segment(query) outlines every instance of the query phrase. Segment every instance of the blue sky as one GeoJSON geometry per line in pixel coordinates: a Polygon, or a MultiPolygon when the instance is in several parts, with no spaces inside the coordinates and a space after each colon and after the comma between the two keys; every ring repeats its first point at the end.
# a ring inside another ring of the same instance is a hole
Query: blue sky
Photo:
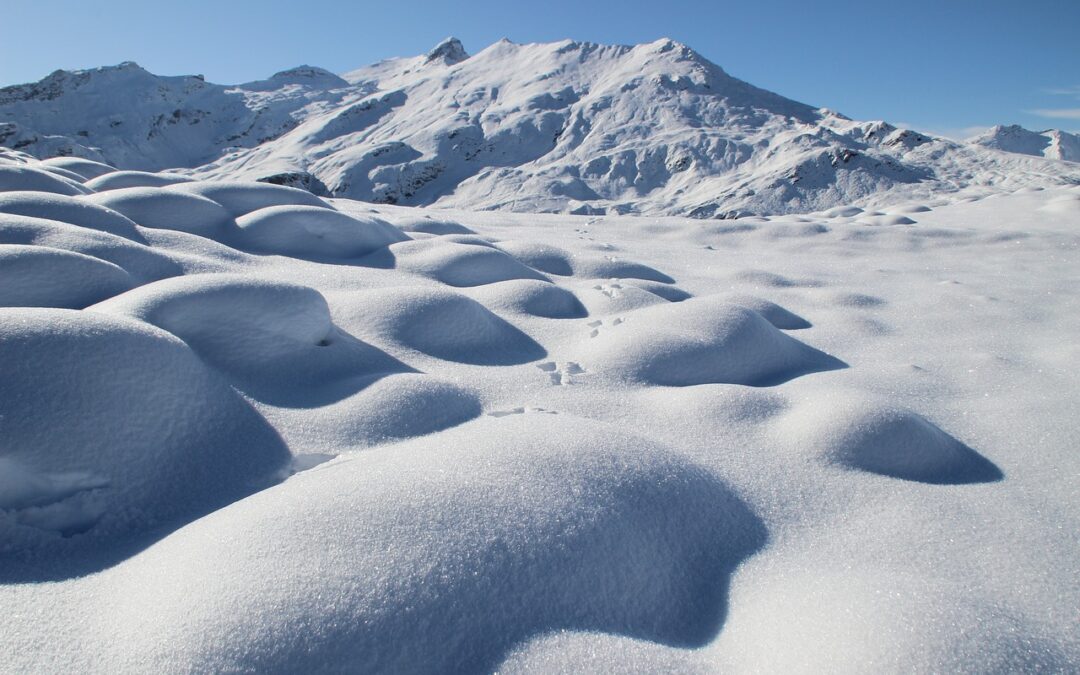
{"type": "Polygon", "coordinates": [[[341,72],[388,57],[423,53],[448,34],[459,37],[472,53],[503,37],[519,42],[552,41],[567,38],[606,43],[637,43],[667,37],[686,43],[739,78],[798,100],[835,109],[856,119],[882,119],[952,136],[997,123],[1019,123],[1030,128],[1080,130],[1080,0],[1029,0],[1025,2],[948,0],[902,2],[761,0],[746,2],[661,0],[502,2],[430,2],[423,0],[379,3],[307,0],[216,1],[104,0],[4,0],[0,13],[4,34],[0,42],[0,85],[38,80],[56,68],[84,68],[133,60],[159,75],[202,73],[212,82],[231,83],[261,78],[303,62],[341,72]]]}

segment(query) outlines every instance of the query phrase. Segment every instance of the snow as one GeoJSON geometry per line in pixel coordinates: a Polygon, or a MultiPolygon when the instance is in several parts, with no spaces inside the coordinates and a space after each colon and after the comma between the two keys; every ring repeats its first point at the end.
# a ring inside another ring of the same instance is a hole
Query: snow
{"type": "Polygon", "coordinates": [[[247,248],[257,251],[302,257],[351,258],[367,254],[396,242],[407,240],[407,236],[384,221],[373,217],[359,218],[330,209],[312,206],[270,206],[247,213],[236,220],[240,239],[247,248]]]}
{"type": "Polygon", "coordinates": [[[41,246],[0,245],[0,305],[8,307],[55,307],[80,309],[130,289],[134,284],[129,274],[117,265],[84,254],[41,246]]]}
{"type": "MultiPolygon", "coordinates": [[[[691,215],[704,219],[828,210],[835,207],[894,205],[977,186],[1044,187],[1076,184],[1077,168],[1043,159],[1076,160],[1076,136],[1052,130],[1038,133],[998,128],[989,138],[961,144],[875,121],[860,121],[789,99],[739,80],[686,46],[668,39],[632,46],[565,41],[542,44],[515,44],[504,39],[470,56],[458,39],[447,38],[425,55],[388,60],[338,76],[312,66],[299,66],[254,83],[215,85],[195,76],[162,78],[132,63],[84,71],[58,71],[38,83],[0,88],[0,143],[41,156],[76,156],[141,172],[171,169],[170,177],[153,179],[143,172],[91,177],[92,188],[144,185],[148,180],[171,181],[179,173],[220,181],[245,180],[300,187],[317,194],[390,204],[594,215],[691,215]]],[[[48,167],[100,171],[100,165],[75,164],[68,157],[48,167]]]]}
{"type": "Polygon", "coordinates": [[[497,44],[473,56],[450,39],[428,56],[388,61],[341,77],[307,66],[234,88],[152,75],[134,65],[53,75],[37,85],[0,90],[0,109],[19,112],[14,140],[43,124],[34,148],[56,149],[64,123],[87,128],[85,161],[0,150],[0,671],[5,672],[1071,672],[1080,664],[1078,479],[1080,182],[1075,163],[947,142],[810,108],[739,82],[671,40],[633,47],[497,44]],[[469,208],[421,208],[332,197],[255,179],[290,170],[333,119],[336,130],[319,141],[325,165],[299,163],[321,180],[385,178],[458,149],[416,141],[442,139],[451,100],[478,123],[498,165],[414,193],[415,200],[469,208]],[[228,108],[246,126],[248,105],[263,105],[265,130],[298,110],[288,162],[277,141],[249,139],[203,168],[227,126],[186,112],[185,95],[228,108]],[[750,148],[743,185],[774,190],[716,202],[756,216],[690,218],[704,194],[722,195],[726,168],[674,161],[676,150],[723,164],[725,138],[737,128],[750,148]],[[568,114],[598,125],[576,145],[529,159],[548,115],[568,114]],[[157,108],[134,94],[159,87],[163,115],[157,140],[123,129],[157,108]],[[679,168],[628,197],[578,198],[679,168]],[[72,101],[92,92],[95,106],[132,105],[115,128],[101,106],[78,115],[72,101]],[[375,139],[385,123],[430,155],[375,139]],[[175,159],[186,179],[152,171],[175,159]],[[862,155],[843,158],[856,133],[862,155]],[[533,190],[542,174],[560,187],[533,190]]]}
{"type": "Polygon", "coordinates": [[[1053,129],[1037,132],[1031,131],[1017,125],[1002,126],[998,125],[973,139],[973,143],[981,146],[1010,152],[1076,162],[1080,162],[1080,135],[1053,129]]]}

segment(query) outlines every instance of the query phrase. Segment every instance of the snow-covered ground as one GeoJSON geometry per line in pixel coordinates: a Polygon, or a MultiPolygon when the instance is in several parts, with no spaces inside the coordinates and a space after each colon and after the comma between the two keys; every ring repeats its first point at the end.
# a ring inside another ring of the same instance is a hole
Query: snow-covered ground
{"type": "Polygon", "coordinates": [[[943,198],[806,214],[707,221],[669,217],[568,216],[419,209],[317,198],[308,192],[262,183],[202,183],[175,175],[116,172],[92,161],[0,153],[0,535],[0,672],[947,672],[1074,671],[1080,667],[1080,419],[1080,185],[1035,189],[969,188],[943,198]]]}

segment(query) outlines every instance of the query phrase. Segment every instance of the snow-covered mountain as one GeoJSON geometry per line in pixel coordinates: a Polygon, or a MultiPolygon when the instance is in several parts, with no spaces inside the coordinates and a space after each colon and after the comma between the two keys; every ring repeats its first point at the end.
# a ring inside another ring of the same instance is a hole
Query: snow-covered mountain
{"type": "Polygon", "coordinates": [[[392,204],[550,212],[667,214],[703,217],[802,212],[845,204],[918,197],[978,185],[1038,186],[1080,182],[1080,169],[936,138],[880,122],[860,122],[765,91],[733,77],[686,46],[667,39],[631,47],[572,42],[520,45],[503,40],[472,56],[452,37],[421,57],[392,59],[339,76],[305,65],[264,80],[235,86],[209,84],[200,77],[158,77],[131,63],[85,71],[58,71],[38,83],[0,89],[0,143],[38,156],[75,155],[134,169],[182,168],[199,178],[247,178],[300,186],[318,193],[392,204]]]}
{"type": "Polygon", "coordinates": [[[1076,162],[1080,162],[1080,135],[1054,129],[1038,132],[1029,130],[1017,125],[999,125],[972,139],[972,143],[985,147],[1010,152],[1076,162]]]}

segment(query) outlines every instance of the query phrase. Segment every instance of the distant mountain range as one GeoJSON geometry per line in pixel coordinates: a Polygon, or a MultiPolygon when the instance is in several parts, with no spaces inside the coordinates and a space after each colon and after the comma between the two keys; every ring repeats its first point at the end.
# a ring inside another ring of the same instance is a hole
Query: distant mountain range
{"type": "Polygon", "coordinates": [[[1017,125],[1003,126],[999,125],[970,141],[984,147],[1011,152],[1044,157],[1052,159],[1080,162],[1080,135],[1052,129],[1039,132],[1031,131],[1017,125]]]}
{"type": "Polygon", "coordinates": [[[902,199],[984,185],[1009,188],[1080,183],[1080,165],[1046,159],[1078,159],[1076,135],[1000,127],[971,143],[958,143],[875,121],[861,122],[760,89],[731,76],[684,45],[667,39],[630,47],[571,42],[520,45],[503,40],[470,57],[457,39],[449,38],[424,56],[391,59],[341,75],[304,65],[260,81],[236,85],[209,84],[201,76],[159,77],[132,63],[81,71],[57,71],[39,82],[0,89],[0,144],[39,156],[76,155],[130,169],[174,169],[203,178],[248,178],[299,186],[318,193],[383,203],[542,212],[670,214],[711,218],[812,211],[850,203],[902,199]]]}

